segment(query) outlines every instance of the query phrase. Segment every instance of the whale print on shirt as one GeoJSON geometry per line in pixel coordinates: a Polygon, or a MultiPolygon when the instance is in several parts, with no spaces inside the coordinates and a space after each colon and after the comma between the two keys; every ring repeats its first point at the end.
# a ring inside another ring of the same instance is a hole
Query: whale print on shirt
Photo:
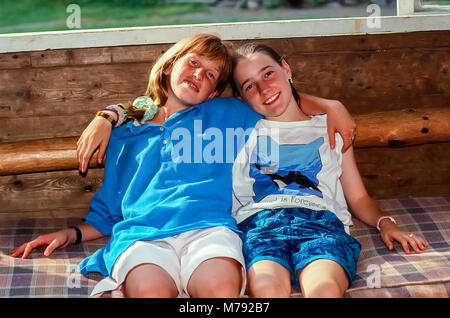
{"type": "Polygon", "coordinates": [[[320,137],[308,144],[284,144],[280,145],[269,136],[258,136],[257,145],[251,154],[250,173],[250,177],[254,178],[253,190],[255,194],[254,198],[254,202],[259,202],[266,196],[279,194],[305,196],[306,195],[315,195],[322,198],[322,194],[318,187],[319,182],[316,175],[322,170],[322,163],[319,152],[319,148],[324,142],[324,138],[320,137]]]}

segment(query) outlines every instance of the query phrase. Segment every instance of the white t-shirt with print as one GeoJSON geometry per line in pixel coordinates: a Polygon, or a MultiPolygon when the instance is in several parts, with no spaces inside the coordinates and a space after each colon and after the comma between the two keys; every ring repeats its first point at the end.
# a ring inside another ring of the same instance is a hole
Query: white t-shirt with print
{"type": "Polygon", "coordinates": [[[257,212],[268,209],[289,208],[300,207],[312,210],[328,210],[336,214],[343,223],[347,232],[352,224],[351,215],[348,210],[342,187],[340,183],[343,141],[340,135],[336,133],[336,146],[334,150],[330,148],[327,130],[326,115],[316,115],[309,120],[293,122],[279,122],[262,119],[258,121],[247,142],[238,155],[232,168],[233,188],[233,205],[232,214],[239,223],[257,212]]]}

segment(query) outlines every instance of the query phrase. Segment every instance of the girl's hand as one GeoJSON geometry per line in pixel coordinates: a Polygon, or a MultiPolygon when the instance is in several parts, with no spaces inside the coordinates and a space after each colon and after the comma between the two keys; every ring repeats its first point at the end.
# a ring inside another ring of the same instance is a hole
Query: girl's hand
{"type": "Polygon", "coordinates": [[[44,252],[44,255],[47,256],[51,255],[53,251],[57,248],[62,249],[75,242],[76,238],[76,234],[73,229],[69,228],[45,235],[38,236],[37,238],[29,242],[23,244],[19,247],[10,252],[12,257],[17,257],[23,254],[22,258],[26,259],[33,249],[44,245],[48,245],[44,252]]]}
{"type": "Polygon", "coordinates": [[[86,129],[85,129],[77,142],[77,153],[79,165],[79,170],[82,174],[87,170],[90,160],[95,150],[99,147],[99,151],[97,156],[97,160],[98,164],[101,164],[108,144],[112,129],[111,123],[106,119],[102,117],[96,116],[91,122],[86,129]]]}
{"type": "Polygon", "coordinates": [[[339,132],[343,139],[344,143],[342,150],[343,154],[353,143],[353,138],[355,134],[356,124],[343,104],[336,100],[327,99],[299,92],[301,100],[301,108],[304,113],[308,115],[314,115],[326,113],[327,117],[328,134],[330,142],[331,149],[335,149],[335,133],[339,132]]]}
{"type": "Polygon", "coordinates": [[[327,109],[327,120],[328,132],[330,143],[331,149],[335,149],[335,133],[339,132],[343,139],[344,145],[343,143],[342,154],[353,144],[353,139],[356,133],[356,124],[349,113],[346,108],[341,102],[337,101],[333,101],[329,101],[333,105],[327,109]]]}
{"type": "Polygon", "coordinates": [[[394,240],[399,242],[402,246],[406,254],[410,254],[409,246],[411,246],[416,253],[423,251],[428,247],[428,243],[420,236],[416,234],[410,233],[405,232],[392,222],[386,220],[385,224],[380,225],[381,231],[381,237],[384,242],[389,250],[393,250],[394,247],[392,243],[394,240]]]}

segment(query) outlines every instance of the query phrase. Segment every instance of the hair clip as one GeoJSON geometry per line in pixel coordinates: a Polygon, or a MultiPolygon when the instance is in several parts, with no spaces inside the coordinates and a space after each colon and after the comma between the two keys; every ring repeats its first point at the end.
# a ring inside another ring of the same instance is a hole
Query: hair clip
{"type": "Polygon", "coordinates": [[[146,109],[145,113],[143,117],[139,122],[143,123],[149,120],[153,119],[158,110],[158,107],[156,106],[151,98],[147,96],[141,96],[136,98],[133,102],[133,106],[137,108],[144,109],[146,109]]]}

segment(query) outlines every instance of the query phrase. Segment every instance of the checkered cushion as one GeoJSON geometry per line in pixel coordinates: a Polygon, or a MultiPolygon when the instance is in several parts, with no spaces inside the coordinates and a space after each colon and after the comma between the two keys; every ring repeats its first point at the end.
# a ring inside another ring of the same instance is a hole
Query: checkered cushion
{"type": "Polygon", "coordinates": [[[45,257],[42,251],[33,251],[27,259],[9,257],[11,250],[41,234],[53,232],[80,223],[81,219],[72,218],[62,219],[30,219],[2,221],[0,231],[0,297],[88,297],[96,283],[104,277],[94,272],[86,276],[77,273],[77,266],[80,261],[107,243],[107,237],[77,245],[72,245],[65,249],[56,249],[50,257],[45,257]]]}
{"type": "MultiPolygon", "coordinates": [[[[395,243],[395,251],[389,251],[381,240],[378,232],[355,219],[350,233],[361,242],[362,248],[357,268],[357,273],[352,286],[346,293],[345,297],[450,297],[450,197],[435,197],[433,198],[418,198],[379,200],[379,204],[386,214],[394,217],[403,229],[422,235],[430,245],[426,251],[420,254],[406,254],[399,244],[395,243]]],[[[42,251],[34,251],[27,260],[9,257],[9,251],[40,234],[47,233],[79,223],[80,219],[25,219],[19,220],[2,221],[0,227],[0,297],[87,297],[95,285],[102,277],[95,273],[84,276],[75,272],[77,264],[85,257],[91,254],[106,243],[106,238],[71,246],[62,250],[57,250],[49,257],[44,257],[42,251]]],[[[292,296],[301,297],[298,292],[292,296]]]]}
{"type": "Polygon", "coordinates": [[[362,247],[357,267],[357,273],[353,284],[346,294],[347,297],[449,297],[450,290],[450,197],[435,197],[433,198],[417,198],[382,200],[377,202],[386,214],[394,217],[402,229],[418,234],[425,238],[429,245],[426,251],[418,254],[411,250],[411,254],[406,254],[399,243],[394,243],[395,251],[389,251],[375,228],[369,227],[354,218],[354,225],[351,229],[351,234],[361,243],[362,247]],[[378,281],[375,277],[378,271],[380,273],[378,281]]]}

